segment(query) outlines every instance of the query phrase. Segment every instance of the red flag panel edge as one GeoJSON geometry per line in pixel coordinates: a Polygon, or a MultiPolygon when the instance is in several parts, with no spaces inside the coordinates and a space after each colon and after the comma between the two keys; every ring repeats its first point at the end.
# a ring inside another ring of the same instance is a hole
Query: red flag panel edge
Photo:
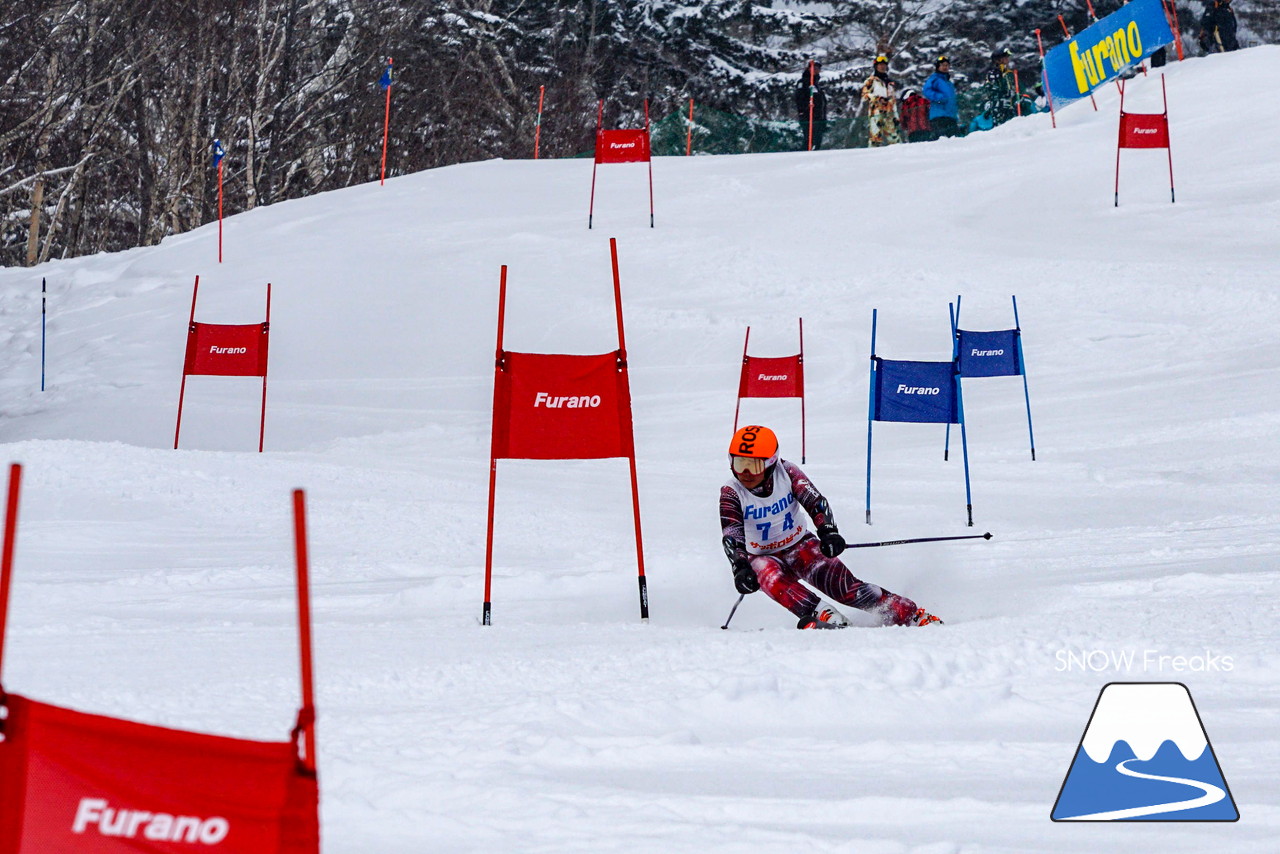
{"type": "Polygon", "coordinates": [[[190,375],[249,376],[265,377],[267,371],[269,328],[266,323],[230,325],[192,322],[190,326],[183,373],[190,375]]]}
{"type": "Polygon", "coordinates": [[[0,748],[0,849],[9,854],[44,854],[72,851],[82,854],[164,854],[213,849],[221,854],[318,854],[318,780],[300,767],[297,746],[291,742],[258,742],[170,729],[74,711],[10,694],[4,700],[9,711],[0,748]]]}
{"type": "Polygon", "coordinates": [[[803,397],[803,365],[800,355],[786,357],[766,358],[748,356],[744,361],[740,379],[739,398],[784,398],[803,397]]]}
{"type": "Polygon", "coordinates": [[[634,456],[631,403],[628,379],[617,352],[595,355],[528,354],[505,351],[495,378],[492,441],[493,459],[590,459],[634,456]]]}
{"type": "Polygon", "coordinates": [[[1157,149],[1169,147],[1169,128],[1167,114],[1138,114],[1122,113],[1120,127],[1120,148],[1157,149]]]}
{"type": "Polygon", "coordinates": [[[598,131],[595,157],[596,163],[646,162],[650,160],[650,137],[647,129],[615,129],[598,131]]]}

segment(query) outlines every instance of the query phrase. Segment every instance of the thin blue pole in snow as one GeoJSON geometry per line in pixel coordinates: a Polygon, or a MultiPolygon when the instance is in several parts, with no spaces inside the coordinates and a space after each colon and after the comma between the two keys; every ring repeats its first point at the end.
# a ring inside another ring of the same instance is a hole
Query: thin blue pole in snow
{"type": "Polygon", "coordinates": [[[46,279],[42,277],[42,325],[41,368],[41,391],[45,390],[46,338],[46,296],[47,290],[46,279]]]}
{"type": "MultiPolygon", "coordinates": [[[[953,361],[958,359],[959,355],[958,346],[958,332],[959,310],[961,298],[959,294],[954,305],[954,312],[952,304],[949,304],[949,312],[951,319],[951,327],[953,342],[953,361]]],[[[950,423],[948,422],[945,432],[944,455],[944,461],[949,461],[949,433],[950,423]]]]}
{"type": "Polygon", "coordinates": [[[865,520],[867,525],[871,525],[871,478],[872,456],[872,424],[874,411],[876,384],[876,366],[875,347],[877,316],[877,310],[873,308],[873,316],[871,344],[869,398],[867,441],[866,513],[865,520]]]}
{"type": "Polygon", "coordinates": [[[961,429],[966,495],[966,502],[968,518],[968,526],[973,526],[971,487],[967,449],[967,434],[965,422],[959,370],[957,361],[954,368],[954,378],[958,415],[958,419],[961,429]]]}
{"type": "Polygon", "coordinates": [[[1024,385],[1024,397],[1026,402],[1031,458],[1035,461],[1035,448],[1031,414],[1024,356],[1021,339],[1020,325],[1017,308],[1016,295],[1012,296],[1015,319],[1015,330],[1018,352],[1019,370],[1023,377],[1024,385]]]}

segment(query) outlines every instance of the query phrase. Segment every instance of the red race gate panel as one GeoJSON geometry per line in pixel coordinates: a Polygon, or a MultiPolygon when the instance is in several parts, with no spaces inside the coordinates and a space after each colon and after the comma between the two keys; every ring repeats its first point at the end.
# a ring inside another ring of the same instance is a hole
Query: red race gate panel
{"type": "Polygon", "coordinates": [[[503,362],[495,377],[492,455],[494,459],[589,459],[632,456],[634,451],[629,389],[626,371],[620,369],[620,353],[614,352],[598,355],[531,354],[503,351],[503,362]]]}
{"type": "Polygon", "coordinates": [[[73,851],[82,854],[163,854],[207,850],[227,854],[316,854],[318,850],[318,786],[314,775],[302,769],[296,744],[250,741],[175,730],[83,713],[10,695],[6,699],[5,741],[0,744],[0,849],[7,854],[50,854],[73,851]]]}
{"type": "Polygon", "coordinates": [[[1145,114],[1121,113],[1119,140],[1119,147],[1124,148],[1145,149],[1169,147],[1169,128],[1167,115],[1161,114],[1145,114]]]}
{"type": "Polygon", "coordinates": [[[198,375],[262,377],[259,452],[264,448],[271,295],[271,283],[266,284],[266,319],[260,323],[227,325],[198,323],[194,320],[200,276],[196,276],[194,286],[175,428],[174,450],[179,446],[186,381],[188,376],[198,375]]]}
{"type": "Polygon", "coordinates": [[[595,157],[596,163],[612,163],[645,162],[650,160],[650,136],[647,127],[637,129],[600,129],[597,134],[595,157]]]}
{"type": "Polygon", "coordinates": [[[1171,203],[1176,202],[1172,161],[1168,114],[1167,93],[1164,75],[1161,79],[1163,112],[1159,114],[1147,114],[1127,113],[1124,108],[1125,88],[1121,87],[1119,134],[1117,148],[1114,205],[1118,207],[1120,164],[1120,152],[1125,149],[1166,149],[1170,180],[1170,193],[1171,203]]]}
{"type": "Polygon", "coordinates": [[[797,355],[782,357],[755,357],[748,355],[750,327],[746,330],[737,403],[735,407],[734,430],[738,428],[741,400],[749,398],[799,398],[801,407],[801,460],[803,464],[807,459],[804,382],[803,322],[801,317],[798,321],[800,351],[797,355]]]}
{"type": "Polygon", "coordinates": [[[183,371],[188,375],[203,375],[265,377],[267,372],[269,332],[268,323],[233,325],[210,324],[191,322],[183,371]]]}
{"type": "Polygon", "coordinates": [[[804,396],[803,365],[800,355],[795,356],[770,358],[745,356],[740,379],[739,398],[800,398],[804,396]]]}

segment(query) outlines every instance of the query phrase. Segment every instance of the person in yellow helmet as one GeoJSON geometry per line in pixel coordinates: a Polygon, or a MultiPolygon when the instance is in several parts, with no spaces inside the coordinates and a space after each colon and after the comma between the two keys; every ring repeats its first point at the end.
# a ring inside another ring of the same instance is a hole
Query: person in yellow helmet
{"type": "Polygon", "coordinates": [[[919,626],[942,622],[911,600],[855,577],[838,557],[846,547],[826,499],[796,465],[779,457],[778,437],[767,427],[751,424],[736,431],[728,449],[732,479],[721,488],[719,505],[724,551],[732,566],[735,589],[745,595],[760,590],[798,617],[798,628],[843,628],[849,621],[801,582],[807,583],[837,603],[876,614],[884,625],[919,626]],[[816,533],[809,530],[805,516],[812,521],[816,533]]]}
{"type": "Polygon", "coordinates": [[[896,110],[897,92],[897,84],[888,75],[888,57],[882,54],[876,57],[873,64],[873,74],[864,82],[861,92],[862,100],[867,104],[869,120],[869,146],[874,147],[900,143],[899,121],[896,110]]]}

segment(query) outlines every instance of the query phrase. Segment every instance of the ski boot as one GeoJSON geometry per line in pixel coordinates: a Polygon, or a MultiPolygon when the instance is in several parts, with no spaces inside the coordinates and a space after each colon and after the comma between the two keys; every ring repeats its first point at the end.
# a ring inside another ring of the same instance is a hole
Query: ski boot
{"type": "Polygon", "coordinates": [[[939,618],[929,613],[924,609],[918,609],[912,617],[908,625],[913,626],[924,626],[932,624],[944,625],[943,621],[939,618]]]}
{"type": "Polygon", "coordinates": [[[812,612],[799,620],[796,628],[803,629],[843,629],[849,625],[847,618],[832,608],[820,605],[812,612]]]}

